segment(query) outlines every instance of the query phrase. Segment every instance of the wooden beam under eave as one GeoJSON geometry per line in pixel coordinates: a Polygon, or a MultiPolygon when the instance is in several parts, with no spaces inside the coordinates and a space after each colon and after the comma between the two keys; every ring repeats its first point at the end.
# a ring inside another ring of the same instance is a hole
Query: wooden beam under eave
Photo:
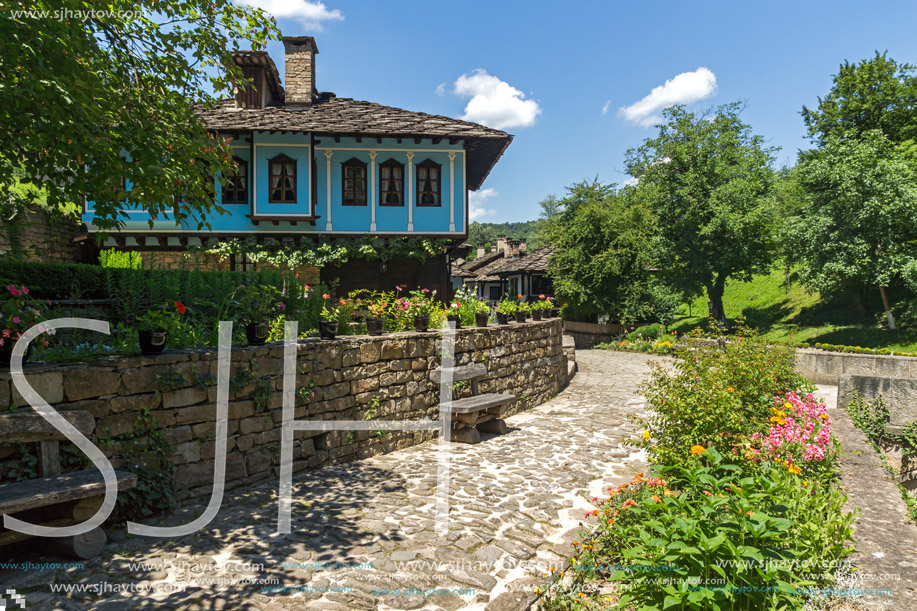
{"type": "Polygon", "coordinates": [[[432,139],[432,144],[435,145],[439,144],[442,140],[442,137],[436,137],[432,139]]]}
{"type": "Polygon", "coordinates": [[[423,138],[417,137],[418,138],[414,138],[414,140],[415,144],[420,145],[422,142],[423,138]]]}

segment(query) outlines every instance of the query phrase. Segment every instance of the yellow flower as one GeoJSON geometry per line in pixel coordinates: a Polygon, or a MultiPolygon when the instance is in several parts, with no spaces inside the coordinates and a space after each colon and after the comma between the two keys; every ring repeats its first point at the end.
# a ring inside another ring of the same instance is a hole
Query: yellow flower
{"type": "Polygon", "coordinates": [[[806,480],[805,479],[802,483],[802,484],[805,488],[808,484],[808,481],[806,480]]]}
{"type": "Polygon", "coordinates": [[[823,420],[826,420],[830,417],[826,414],[821,414],[819,417],[823,420]]]}
{"type": "Polygon", "coordinates": [[[728,386],[726,390],[729,392],[734,392],[735,390],[735,388],[730,386],[729,388],[728,386]]]}
{"type": "Polygon", "coordinates": [[[534,586],[533,588],[533,592],[537,594],[539,594],[543,592],[544,591],[541,587],[537,586],[534,586]]]}
{"type": "Polygon", "coordinates": [[[642,434],[643,439],[647,440],[650,439],[651,435],[652,434],[648,431],[644,431],[642,434]]]}
{"type": "Polygon", "coordinates": [[[704,446],[698,445],[693,445],[690,450],[692,454],[693,455],[697,455],[702,454],[706,452],[706,448],[704,446]]]}
{"type": "Polygon", "coordinates": [[[789,402],[787,402],[783,405],[787,408],[790,409],[792,409],[793,405],[789,402]]]}
{"type": "Polygon", "coordinates": [[[577,564],[577,559],[574,557],[572,557],[571,560],[571,565],[574,566],[577,564]]]}
{"type": "Polygon", "coordinates": [[[671,496],[675,496],[676,493],[671,490],[667,488],[665,488],[664,491],[664,496],[668,497],[671,496]]]}

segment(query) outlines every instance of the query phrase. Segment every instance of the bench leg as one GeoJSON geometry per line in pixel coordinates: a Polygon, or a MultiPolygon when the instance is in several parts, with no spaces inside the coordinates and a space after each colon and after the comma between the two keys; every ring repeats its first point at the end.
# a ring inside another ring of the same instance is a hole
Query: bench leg
{"type": "Polygon", "coordinates": [[[466,428],[457,429],[453,428],[451,432],[451,441],[454,442],[474,444],[479,443],[481,440],[480,434],[476,428],[464,427],[466,428]]]}
{"type": "Polygon", "coordinates": [[[478,424],[476,428],[481,432],[502,435],[506,434],[508,430],[507,426],[504,420],[500,419],[493,419],[478,424]]]}

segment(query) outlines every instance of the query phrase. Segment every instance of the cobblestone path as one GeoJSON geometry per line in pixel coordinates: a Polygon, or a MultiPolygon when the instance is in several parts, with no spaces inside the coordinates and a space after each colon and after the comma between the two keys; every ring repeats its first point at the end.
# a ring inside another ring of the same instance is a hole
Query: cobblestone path
{"type": "MultiPolygon", "coordinates": [[[[433,531],[437,463],[435,442],[354,463],[295,473],[291,535],[277,535],[277,481],[227,494],[218,517],[204,530],[174,541],[137,537],[110,543],[101,559],[87,562],[84,568],[0,575],[0,583],[28,593],[29,609],[188,609],[264,610],[461,609],[511,610],[525,608],[532,598],[532,586],[542,581],[542,571],[571,556],[573,539],[590,498],[646,469],[642,454],[625,445],[636,429],[627,416],[642,412],[643,399],[635,392],[655,356],[601,351],[580,351],[577,355],[580,370],[570,385],[552,401],[507,419],[511,433],[500,437],[485,436],[479,445],[452,444],[450,531],[442,536],[433,531]],[[49,584],[86,589],[64,595],[51,592],[49,584]]],[[[204,506],[193,506],[176,513],[167,523],[183,524],[199,516],[204,506]]]]}

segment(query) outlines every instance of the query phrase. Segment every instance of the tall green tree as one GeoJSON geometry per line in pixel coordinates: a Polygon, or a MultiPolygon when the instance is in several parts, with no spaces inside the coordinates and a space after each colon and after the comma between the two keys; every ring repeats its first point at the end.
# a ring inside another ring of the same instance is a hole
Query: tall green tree
{"type": "Polygon", "coordinates": [[[557,216],[561,207],[560,201],[555,194],[550,194],[543,199],[539,204],[541,209],[540,218],[550,220],[557,216]]]}
{"type": "Polygon", "coordinates": [[[546,229],[547,237],[554,249],[549,265],[549,274],[553,282],[555,295],[567,301],[578,313],[594,318],[604,315],[623,323],[659,318],[665,323],[670,322],[677,302],[654,278],[653,222],[651,212],[629,193],[616,193],[613,186],[585,181],[569,186],[567,196],[561,201],[560,211],[546,229]]]}
{"type": "Polygon", "coordinates": [[[798,258],[801,263],[800,274],[805,282],[820,290],[838,288],[852,281],[859,288],[858,305],[865,315],[865,292],[869,286],[878,287],[890,329],[895,329],[895,320],[889,308],[886,289],[896,278],[912,276],[917,267],[917,222],[917,172],[911,154],[905,145],[896,145],[878,129],[856,135],[833,135],[828,137],[818,155],[802,163],[799,170],[801,184],[811,196],[795,223],[794,235],[798,258]]]}
{"type": "Polygon", "coordinates": [[[858,137],[869,131],[879,130],[892,142],[900,142],[917,139],[917,68],[907,63],[900,64],[883,53],[876,53],[873,58],[854,63],[844,62],[834,76],[832,88],[826,96],[819,99],[816,110],[803,107],[802,115],[810,137],[821,149],[831,136],[851,136],[858,137]]]}
{"type": "Polygon", "coordinates": [[[765,146],[763,138],[752,133],[751,128],[740,120],[741,105],[734,103],[718,107],[712,114],[699,116],[678,105],[665,110],[658,136],[627,152],[627,172],[640,180],[636,191],[656,217],[660,252],[659,265],[674,284],[688,294],[696,294],[703,287],[710,302],[712,315],[718,320],[725,321],[722,299],[727,279],[750,280],[753,274],[765,272],[771,267],[774,250],[773,148],[765,146]]]}
{"type": "Polygon", "coordinates": [[[174,211],[177,219],[201,225],[209,214],[220,212],[213,203],[213,178],[216,172],[230,173],[234,166],[228,143],[208,132],[194,110],[196,105],[206,106],[247,82],[232,61],[232,51],[241,48],[259,49],[280,35],[272,18],[260,10],[222,0],[111,0],[102,4],[77,0],[10,0],[3,3],[0,18],[0,132],[6,136],[0,158],[0,189],[5,189],[18,178],[46,189],[49,204],[80,201],[84,195],[93,201],[98,225],[114,229],[125,217],[118,212],[128,199],[124,178],[131,187],[130,201],[142,205],[155,218],[174,211]]]}

